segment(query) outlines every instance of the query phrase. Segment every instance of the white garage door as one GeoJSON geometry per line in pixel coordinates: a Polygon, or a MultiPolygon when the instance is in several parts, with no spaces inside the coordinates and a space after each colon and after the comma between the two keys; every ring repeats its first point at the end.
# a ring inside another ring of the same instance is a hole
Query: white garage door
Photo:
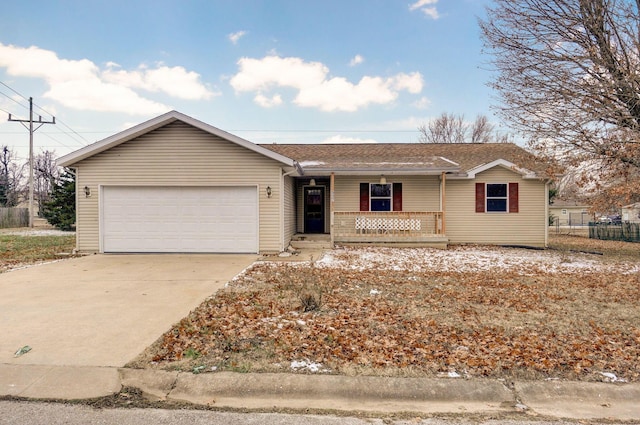
{"type": "Polygon", "coordinates": [[[103,252],[182,252],[205,253],[254,253],[258,251],[258,219],[257,188],[251,187],[106,187],[102,188],[101,231],[103,252]]]}

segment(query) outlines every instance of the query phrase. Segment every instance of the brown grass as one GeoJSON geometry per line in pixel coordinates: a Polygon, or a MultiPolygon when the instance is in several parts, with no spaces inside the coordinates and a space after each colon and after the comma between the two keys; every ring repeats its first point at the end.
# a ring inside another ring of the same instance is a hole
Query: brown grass
{"type": "Polygon", "coordinates": [[[636,307],[640,294],[640,279],[636,274],[623,274],[626,262],[640,259],[636,245],[616,242],[603,243],[559,237],[552,240],[553,246],[571,261],[571,250],[602,250],[606,254],[591,256],[602,263],[620,262],[620,273],[543,273],[524,275],[515,270],[503,272],[444,272],[339,268],[271,263],[257,264],[227,287],[209,299],[159,339],[133,366],[187,369],[203,365],[205,370],[268,371],[290,371],[290,361],[301,360],[320,363],[333,373],[405,376],[436,376],[454,371],[464,376],[484,376],[498,378],[561,378],[585,380],[602,380],[604,371],[630,381],[640,381],[640,310],[636,307]],[[310,297],[314,299],[314,308],[306,309],[310,297]]]}
{"type": "Polygon", "coordinates": [[[61,258],[59,253],[71,253],[75,247],[75,236],[29,236],[0,234],[0,272],[13,268],[61,258]]]}

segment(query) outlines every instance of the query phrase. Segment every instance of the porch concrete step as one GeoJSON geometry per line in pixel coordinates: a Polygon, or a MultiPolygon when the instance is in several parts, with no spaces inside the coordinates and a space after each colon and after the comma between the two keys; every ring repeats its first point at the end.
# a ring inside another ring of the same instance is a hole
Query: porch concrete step
{"type": "Polygon", "coordinates": [[[331,240],[330,235],[318,234],[320,235],[313,235],[295,234],[290,243],[291,246],[296,249],[331,249],[331,240]]]}
{"type": "Polygon", "coordinates": [[[294,241],[292,240],[290,244],[294,249],[331,249],[331,241],[326,242],[322,241],[294,241]]]}

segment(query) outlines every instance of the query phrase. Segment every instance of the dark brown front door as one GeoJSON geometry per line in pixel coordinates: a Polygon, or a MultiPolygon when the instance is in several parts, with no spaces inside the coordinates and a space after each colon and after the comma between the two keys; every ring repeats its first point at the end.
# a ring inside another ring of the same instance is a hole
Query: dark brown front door
{"type": "Polygon", "coordinates": [[[324,233],[325,221],[325,188],[321,186],[304,187],[304,206],[305,228],[305,233],[324,233]]]}

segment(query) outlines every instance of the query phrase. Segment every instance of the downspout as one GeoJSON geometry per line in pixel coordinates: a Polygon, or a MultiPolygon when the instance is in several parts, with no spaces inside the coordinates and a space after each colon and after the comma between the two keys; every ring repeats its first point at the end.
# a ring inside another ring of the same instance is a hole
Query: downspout
{"type": "Polygon", "coordinates": [[[335,174],[333,171],[330,176],[330,229],[331,247],[334,248],[334,204],[335,198],[334,194],[335,178],[335,174]]]}
{"type": "MultiPolygon", "coordinates": [[[[285,196],[287,196],[285,192],[285,177],[298,172],[298,168],[285,173],[283,168],[282,170],[280,182],[281,189],[280,193],[283,195],[280,198],[280,223],[281,227],[280,238],[281,239],[280,246],[280,251],[282,252],[286,250],[285,243],[285,232],[289,230],[285,228],[285,196]]],[[[295,162],[294,165],[298,165],[295,162]]]]}
{"type": "Polygon", "coordinates": [[[442,235],[446,235],[446,173],[442,171],[441,178],[441,200],[442,222],[442,230],[441,228],[442,235]]]}
{"type": "Polygon", "coordinates": [[[544,221],[545,219],[544,226],[544,247],[547,248],[548,246],[548,241],[549,219],[549,180],[546,180],[545,187],[545,214],[544,221]]]}

